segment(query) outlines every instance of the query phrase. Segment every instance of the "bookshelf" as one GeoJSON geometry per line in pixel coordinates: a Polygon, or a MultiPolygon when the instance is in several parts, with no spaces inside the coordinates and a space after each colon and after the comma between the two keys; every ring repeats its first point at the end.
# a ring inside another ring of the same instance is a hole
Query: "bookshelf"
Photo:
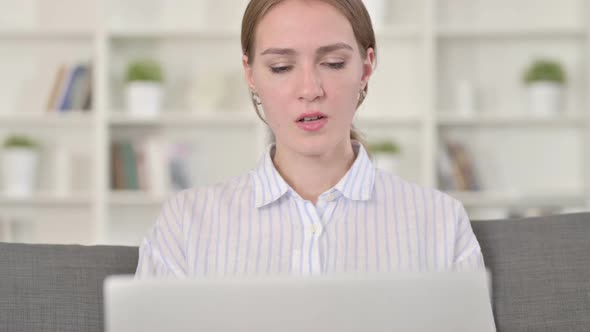
{"type": "Polygon", "coordinates": [[[45,127],[49,126],[60,127],[93,127],[94,118],[91,113],[83,113],[77,110],[69,113],[50,113],[44,114],[36,112],[36,113],[31,112],[30,114],[23,113],[23,114],[15,113],[17,114],[6,114],[0,116],[0,126],[32,126],[45,127]]]}
{"type": "Polygon", "coordinates": [[[139,118],[126,116],[123,111],[111,115],[109,121],[112,126],[199,126],[205,126],[218,125],[223,126],[227,125],[248,126],[254,126],[258,124],[258,118],[253,118],[249,113],[242,111],[219,113],[214,112],[198,114],[193,114],[189,112],[177,111],[172,111],[166,110],[162,115],[157,118],[139,118]]]}
{"type": "Polygon", "coordinates": [[[62,40],[91,39],[94,35],[94,31],[90,30],[83,30],[59,29],[52,28],[46,29],[24,28],[17,29],[13,28],[7,28],[0,31],[0,38],[7,40],[11,39],[20,40],[24,39],[33,40],[62,40]]]}
{"type": "Polygon", "coordinates": [[[143,193],[135,191],[126,191],[122,190],[120,191],[111,191],[109,199],[109,203],[113,205],[124,206],[140,206],[159,205],[163,204],[165,200],[173,194],[172,192],[154,195],[147,193],[143,193]]]}
{"type": "Polygon", "coordinates": [[[519,127],[544,127],[548,128],[563,127],[570,127],[584,129],[586,125],[584,116],[580,115],[568,116],[570,115],[561,116],[557,116],[549,118],[532,118],[529,116],[504,114],[498,115],[489,115],[467,116],[452,114],[439,114],[437,121],[440,127],[472,127],[474,126],[483,128],[488,127],[508,127],[512,126],[519,127]]]}
{"type": "MultiPolygon", "coordinates": [[[[17,12],[29,15],[18,22],[0,14],[0,48],[10,50],[1,54],[0,68],[7,72],[0,81],[0,90],[8,98],[0,98],[0,138],[14,131],[31,135],[47,144],[42,159],[46,165],[40,174],[39,193],[30,198],[16,199],[0,196],[2,231],[6,239],[35,242],[98,243],[135,245],[155,219],[161,205],[174,191],[144,192],[111,189],[111,142],[155,137],[194,143],[193,180],[195,185],[215,183],[243,173],[254,167],[265,147],[268,133],[253,111],[243,82],[240,56],[239,19],[246,1],[237,1],[133,0],[122,2],[111,0],[62,0],[51,6],[40,0],[28,0],[19,5],[17,12]],[[165,75],[165,100],[161,116],[150,119],[131,117],[125,111],[123,74],[128,61],[145,55],[161,62],[165,75]],[[47,112],[43,107],[58,64],[92,59],[93,68],[93,102],[91,111],[47,112]],[[53,148],[64,144],[78,156],[72,181],[72,192],[64,197],[54,194],[53,148]],[[72,20],[67,12],[74,7],[81,15],[72,20]],[[36,94],[30,98],[23,97],[23,90],[36,94]]],[[[473,161],[483,190],[475,192],[447,190],[465,205],[472,218],[493,218],[504,212],[546,208],[585,209],[590,206],[590,120],[587,110],[590,73],[590,16],[584,0],[479,0],[388,0],[387,24],[376,27],[379,65],[370,83],[369,96],[354,120],[368,139],[395,139],[403,148],[399,170],[400,176],[427,186],[439,187],[439,143],[444,137],[463,143],[473,161]],[[562,61],[569,77],[564,113],[548,118],[534,117],[527,112],[526,92],[519,77],[527,64],[536,56],[550,56],[562,61]],[[467,116],[456,111],[456,83],[466,79],[476,87],[477,109],[467,116]]]]}
{"type": "Polygon", "coordinates": [[[48,206],[61,206],[65,207],[72,206],[82,206],[86,207],[91,205],[92,201],[91,197],[87,195],[72,195],[61,197],[48,192],[44,193],[38,193],[31,197],[23,198],[17,198],[4,195],[0,196],[0,206],[7,208],[11,206],[19,206],[31,208],[31,207],[48,206]]]}
{"type": "Polygon", "coordinates": [[[516,25],[500,26],[453,26],[448,25],[446,26],[440,26],[437,31],[437,37],[443,39],[496,39],[500,38],[507,39],[519,39],[544,38],[576,38],[583,39],[585,36],[585,28],[582,26],[567,25],[561,26],[557,25],[553,26],[537,26],[533,25],[529,26],[520,26],[516,25]]]}

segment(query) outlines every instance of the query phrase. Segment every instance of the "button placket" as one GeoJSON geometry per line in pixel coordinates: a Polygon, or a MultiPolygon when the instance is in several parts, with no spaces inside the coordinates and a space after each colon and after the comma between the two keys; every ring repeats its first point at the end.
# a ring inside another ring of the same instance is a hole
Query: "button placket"
{"type": "MultiPolygon", "coordinates": [[[[311,254],[309,258],[312,262],[308,262],[311,266],[311,274],[314,275],[321,274],[321,268],[320,239],[323,229],[316,207],[310,202],[306,201],[305,204],[305,209],[308,213],[310,218],[311,219],[307,220],[305,236],[307,240],[311,246],[311,254]]],[[[309,252],[305,253],[309,256],[309,252]]]]}

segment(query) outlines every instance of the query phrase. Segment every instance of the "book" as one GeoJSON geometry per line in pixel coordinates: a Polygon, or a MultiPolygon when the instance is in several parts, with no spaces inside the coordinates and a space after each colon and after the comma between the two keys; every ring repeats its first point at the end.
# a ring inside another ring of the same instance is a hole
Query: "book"
{"type": "Polygon", "coordinates": [[[133,142],[129,140],[125,140],[111,143],[110,151],[111,159],[111,188],[115,190],[141,190],[157,196],[166,195],[171,191],[178,191],[189,188],[193,185],[193,178],[191,168],[192,149],[190,143],[176,142],[167,142],[158,137],[149,137],[139,141],[133,142]]]}
{"type": "Polygon", "coordinates": [[[112,142],[110,151],[111,159],[111,188],[115,190],[120,190],[125,189],[126,185],[125,184],[125,178],[120,143],[116,142],[112,142]]]}
{"type": "Polygon", "coordinates": [[[84,73],[85,69],[83,65],[79,64],[73,66],[71,70],[71,74],[69,77],[65,86],[64,95],[63,93],[58,110],[63,111],[72,110],[72,102],[74,94],[76,89],[79,89],[80,82],[83,78],[84,73]]]}
{"type": "Polygon", "coordinates": [[[123,161],[123,165],[125,177],[125,189],[132,190],[139,190],[137,175],[137,170],[136,159],[134,150],[133,145],[130,141],[125,141],[121,143],[121,152],[123,161]]]}
{"type": "Polygon", "coordinates": [[[441,189],[446,190],[473,191],[477,191],[481,190],[481,185],[477,176],[473,159],[465,146],[462,143],[445,140],[439,149],[438,172],[441,189]]]}
{"type": "Polygon", "coordinates": [[[452,162],[452,172],[454,177],[454,181],[456,190],[460,190],[463,191],[467,190],[468,185],[467,184],[467,180],[464,173],[464,166],[465,168],[464,161],[460,161],[461,146],[459,143],[453,142],[449,142],[447,145],[447,149],[451,158],[452,162]]]}
{"type": "Polygon", "coordinates": [[[55,111],[64,112],[74,110],[90,110],[92,105],[92,65],[89,63],[78,63],[74,65],[62,64],[58,68],[46,104],[48,111],[55,111]]]}
{"type": "Polygon", "coordinates": [[[169,182],[167,178],[167,160],[164,152],[165,148],[163,141],[157,137],[148,137],[143,142],[145,170],[149,192],[155,195],[164,195],[168,193],[170,189],[169,182]]]}
{"type": "Polygon", "coordinates": [[[172,190],[179,191],[189,188],[193,185],[191,176],[190,167],[191,147],[189,143],[175,142],[177,143],[172,143],[168,146],[169,150],[169,157],[168,166],[170,183],[172,190]]]}
{"type": "Polygon", "coordinates": [[[140,191],[148,191],[149,189],[148,177],[145,158],[145,145],[141,142],[135,142],[133,146],[137,163],[136,162],[137,168],[138,186],[140,191]]]}
{"type": "Polygon", "coordinates": [[[87,65],[82,65],[78,67],[79,73],[74,79],[72,90],[70,97],[67,101],[68,107],[65,109],[72,110],[82,110],[84,106],[85,101],[88,90],[90,88],[89,83],[89,69],[87,65]]]}
{"type": "Polygon", "coordinates": [[[68,67],[62,63],[58,68],[55,77],[54,82],[51,88],[46,105],[46,111],[54,111],[56,108],[57,101],[59,97],[66,74],[68,74],[68,67]]]}
{"type": "Polygon", "coordinates": [[[84,91],[82,105],[81,103],[80,109],[84,111],[89,111],[92,109],[93,81],[94,73],[93,75],[94,66],[90,63],[88,66],[86,84],[86,88],[84,91]]]}
{"type": "Polygon", "coordinates": [[[439,144],[437,160],[438,162],[437,173],[439,181],[439,186],[441,189],[450,191],[452,190],[456,190],[456,186],[455,179],[453,172],[453,162],[448,152],[447,146],[443,143],[439,144]]]}

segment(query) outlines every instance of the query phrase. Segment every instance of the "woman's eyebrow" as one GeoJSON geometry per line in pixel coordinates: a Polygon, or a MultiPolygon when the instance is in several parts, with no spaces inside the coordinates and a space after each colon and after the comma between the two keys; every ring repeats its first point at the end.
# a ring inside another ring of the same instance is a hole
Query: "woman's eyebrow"
{"type": "Polygon", "coordinates": [[[352,46],[342,42],[338,43],[337,43],[324,46],[320,47],[316,52],[316,54],[321,55],[329,53],[337,50],[344,49],[351,51],[353,51],[353,50],[352,46]]]}
{"type": "MultiPolygon", "coordinates": [[[[352,46],[342,42],[336,43],[319,47],[316,51],[316,55],[323,55],[337,50],[344,49],[348,50],[353,51],[352,46]]],[[[259,55],[273,54],[278,55],[296,55],[299,53],[295,50],[290,48],[268,48],[259,55]]]]}
{"type": "Polygon", "coordinates": [[[260,55],[274,54],[279,55],[296,55],[297,53],[298,52],[293,49],[285,48],[269,48],[262,52],[260,55]]]}

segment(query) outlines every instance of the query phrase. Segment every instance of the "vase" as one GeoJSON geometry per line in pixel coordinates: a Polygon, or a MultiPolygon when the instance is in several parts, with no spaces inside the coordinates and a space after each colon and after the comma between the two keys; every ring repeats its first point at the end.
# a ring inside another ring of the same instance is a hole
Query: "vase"
{"type": "Polygon", "coordinates": [[[126,104],[129,115],[137,117],[157,117],[161,112],[163,96],[162,83],[142,81],[136,81],[128,84],[126,88],[126,104]]]}
{"type": "Polygon", "coordinates": [[[563,88],[561,84],[552,82],[535,82],[528,86],[529,108],[532,115],[544,117],[557,115],[561,110],[563,106],[562,103],[563,95],[563,88]]]}
{"type": "Polygon", "coordinates": [[[38,154],[35,150],[27,148],[8,148],[3,151],[2,160],[2,176],[4,187],[4,191],[5,195],[13,197],[24,197],[31,196],[34,192],[37,180],[38,158],[38,154]]]}

